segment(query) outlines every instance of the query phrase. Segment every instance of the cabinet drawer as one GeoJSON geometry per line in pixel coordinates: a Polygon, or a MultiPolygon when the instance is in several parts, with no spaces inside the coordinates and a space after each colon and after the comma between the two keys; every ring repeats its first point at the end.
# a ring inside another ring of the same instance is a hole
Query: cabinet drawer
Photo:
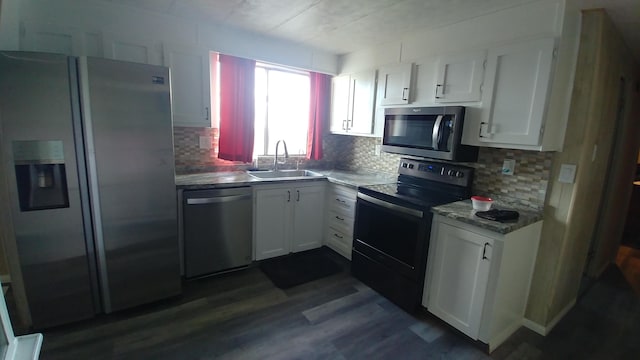
{"type": "Polygon", "coordinates": [[[332,211],[334,210],[330,211],[329,210],[327,222],[328,226],[351,236],[353,233],[354,220],[353,217],[345,216],[344,211],[332,211]]]}
{"type": "Polygon", "coordinates": [[[333,209],[335,211],[340,211],[340,210],[344,211],[348,214],[355,214],[355,210],[356,200],[339,193],[334,193],[329,199],[330,209],[333,209]]]}
{"type": "Polygon", "coordinates": [[[325,241],[326,245],[345,257],[351,260],[352,243],[353,239],[352,235],[346,234],[336,229],[332,228],[328,228],[325,237],[325,241]]]}

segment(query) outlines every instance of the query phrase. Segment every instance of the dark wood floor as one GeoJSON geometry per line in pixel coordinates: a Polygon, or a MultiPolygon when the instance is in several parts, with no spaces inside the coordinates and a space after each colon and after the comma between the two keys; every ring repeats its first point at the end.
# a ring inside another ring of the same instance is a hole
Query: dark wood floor
{"type": "Polygon", "coordinates": [[[187,282],[181,297],[142,308],[101,317],[82,323],[45,331],[41,359],[313,359],[547,359],[640,359],[640,300],[613,265],[546,338],[523,328],[489,356],[479,347],[428,314],[409,315],[349,275],[347,262],[343,260],[344,272],[285,290],[277,289],[257,267],[216,277],[187,282]]]}

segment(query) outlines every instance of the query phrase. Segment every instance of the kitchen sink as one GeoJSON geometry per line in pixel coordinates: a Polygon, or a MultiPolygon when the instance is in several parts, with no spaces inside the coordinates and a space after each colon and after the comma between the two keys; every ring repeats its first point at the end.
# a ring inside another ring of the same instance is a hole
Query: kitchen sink
{"type": "Polygon", "coordinates": [[[279,170],[275,171],[246,171],[251,176],[260,179],[297,179],[313,177],[323,177],[324,175],[319,173],[308,170],[279,170]]]}

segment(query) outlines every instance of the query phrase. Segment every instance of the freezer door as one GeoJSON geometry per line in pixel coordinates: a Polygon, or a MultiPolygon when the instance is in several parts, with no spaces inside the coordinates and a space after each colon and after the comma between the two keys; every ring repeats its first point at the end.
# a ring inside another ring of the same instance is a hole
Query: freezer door
{"type": "MultiPolygon", "coordinates": [[[[86,253],[91,244],[86,244],[79,185],[79,176],[74,145],[72,94],[69,78],[71,73],[75,73],[73,60],[61,55],[11,52],[0,52],[0,117],[3,155],[1,171],[7,174],[10,202],[1,205],[10,209],[21,269],[34,328],[43,328],[88,318],[94,315],[94,306],[90,272],[91,266],[86,253]],[[33,196],[42,196],[44,200],[62,187],[60,171],[63,167],[65,177],[68,202],[56,201],[57,206],[24,206],[21,211],[18,190],[19,186],[29,192],[27,201],[32,205],[39,203],[33,196]],[[25,168],[31,170],[31,175],[23,176],[15,173],[25,168]],[[39,181],[30,181],[35,176],[39,181]]],[[[19,273],[11,276],[19,279],[19,273]]]]}
{"type": "Polygon", "coordinates": [[[95,234],[104,304],[107,313],[179,294],[181,290],[177,228],[177,215],[169,73],[165,67],[95,58],[79,58],[84,123],[95,234]]]}

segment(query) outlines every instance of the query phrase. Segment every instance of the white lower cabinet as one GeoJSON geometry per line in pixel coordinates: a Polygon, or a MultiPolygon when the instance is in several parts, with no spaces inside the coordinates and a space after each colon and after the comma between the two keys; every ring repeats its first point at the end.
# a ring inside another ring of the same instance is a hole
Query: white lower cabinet
{"type": "Polygon", "coordinates": [[[423,305],[432,313],[463,333],[475,340],[479,340],[489,345],[489,352],[493,350],[504,341],[523,324],[524,316],[539,240],[542,221],[527,226],[507,234],[500,234],[438,215],[434,215],[423,298],[423,305]]]}
{"type": "Polygon", "coordinates": [[[327,193],[327,213],[325,229],[325,245],[348,259],[351,259],[356,200],[357,194],[356,190],[348,187],[334,184],[330,184],[327,193]]]}
{"type": "Polygon", "coordinates": [[[325,182],[296,183],[293,187],[288,183],[273,185],[260,185],[254,187],[254,260],[260,260],[319,247],[322,245],[324,214],[325,182]]]}

